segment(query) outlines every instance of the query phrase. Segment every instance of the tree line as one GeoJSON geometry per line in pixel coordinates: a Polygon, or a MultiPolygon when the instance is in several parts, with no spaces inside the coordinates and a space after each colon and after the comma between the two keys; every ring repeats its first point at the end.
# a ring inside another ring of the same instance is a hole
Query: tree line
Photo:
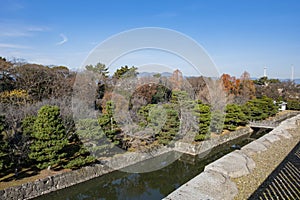
{"type": "Polygon", "coordinates": [[[212,132],[218,134],[225,130],[233,131],[240,126],[244,126],[251,120],[261,120],[276,114],[278,107],[272,100],[283,100],[288,101],[288,108],[299,109],[299,100],[293,97],[299,94],[299,85],[282,83],[283,90],[277,95],[264,92],[275,84],[277,88],[279,83],[259,84],[250,79],[250,74],[246,72],[238,79],[227,74],[223,74],[217,81],[206,77],[191,77],[185,78],[179,70],[175,70],[171,77],[166,77],[156,74],[151,77],[138,77],[137,67],[122,66],[118,69],[110,77],[108,68],[104,64],[86,65],[84,72],[74,72],[63,66],[50,67],[41,65],[26,63],[19,64],[0,58],[0,167],[1,173],[7,173],[27,167],[42,169],[48,168],[55,169],[69,168],[73,169],[101,161],[101,157],[109,157],[117,147],[129,151],[144,150],[151,147],[172,144],[172,141],[182,138],[185,133],[189,133],[193,141],[198,142],[209,138],[212,132]],[[76,89],[75,85],[79,83],[80,101],[88,105],[88,112],[92,111],[96,117],[84,117],[75,119],[73,113],[74,102],[72,98],[76,89]],[[129,125],[115,117],[118,107],[126,107],[132,121],[129,125]],[[226,106],[222,109],[218,107],[217,99],[224,99],[226,106]],[[121,82],[124,80],[132,80],[138,80],[132,93],[128,92],[134,81],[121,82]],[[127,99],[128,105],[122,105],[122,101],[117,99],[127,99]],[[218,93],[218,89],[225,91],[223,96],[218,93]],[[91,74],[98,76],[91,79],[91,74]],[[124,90],[117,91],[118,86],[124,90]],[[214,91],[210,88],[219,88],[214,91]],[[82,81],[77,81],[80,76],[82,81]]]}

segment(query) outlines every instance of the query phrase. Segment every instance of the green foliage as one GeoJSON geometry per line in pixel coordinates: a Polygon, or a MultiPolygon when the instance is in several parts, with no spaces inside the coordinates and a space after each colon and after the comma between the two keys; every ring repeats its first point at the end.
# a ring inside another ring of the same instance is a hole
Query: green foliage
{"type": "Polygon", "coordinates": [[[74,143],[69,143],[69,144],[65,149],[68,155],[67,154],[68,159],[66,164],[62,166],[65,168],[72,169],[76,169],[90,164],[95,162],[96,160],[96,158],[95,157],[90,155],[90,153],[80,141],[78,141],[74,143]]]}
{"type": "Polygon", "coordinates": [[[266,81],[267,83],[268,78],[264,76],[265,77],[262,77],[258,79],[253,81],[256,85],[265,85],[266,81]]]}
{"type": "MultiPolygon", "coordinates": [[[[90,152],[85,149],[85,148],[80,141],[75,140],[65,146],[63,151],[58,152],[63,155],[66,155],[64,163],[68,163],[62,166],[65,168],[75,169],[82,166],[87,165],[94,162],[95,158],[92,156],[90,156],[90,152]],[[67,156],[66,154],[67,151],[67,156]]],[[[29,117],[25,117],[22,121],[22,131],[24,135],[29,136],[35,131],[34,126],[35,122],[38,118],[34,116],[27,116],[29,117]]],[[[35,138],[32,138],[31,141],[35,141],[35,138]]],[[[82,126],[80,127],[81,131],[83,130],[82,126]]],[[[95,119],[96,123],[98,122],[95,119]]]]}
{"type": "Polygon", "coordinates": [[[210,138],[209,135],[205,134],[196,134],[194,140],[199,142],[202,141],[203,141],[210,138]]]}
{"type": "Polygon", "coordinates": [[[238,126],[242,126],[246,125],[247,121],[247,119],[240,106],[235,104],[228,104],[226,107],[226,112],[224,124],[224,129],[226,129],[230,131],[235,131],[238,126]]]}
{"type": "Polygon", "coordinates": [[[148,125],[148,121],[147,118],[149,114],[149,110],[153,107],[153,104],[148,104],[148,105],[140,107],[140,108],[137,113],[139,123],[139,127],[140,126],[144,128],[148,125]]]}
{"type": "Polygon", "coordinates": [[[11,165],[12,164],[8,155],[9,151],[8,153],[8,143],[4,138],[3,134],[0,133],[0,170],[3,170],[9,168],[11,165]]]}
{"type": "Polygon", "coordinates": [[[194,110],[194,114],[197,118],[199,125],[199,129],[195,136],[194,140],[197,141],[201,141],[210,137],[209,132],[210,134],[210,128],[211,116],[210,107],[207,105],[200,102],[198,102],[195,106],[194,110]]]}
{"type": "Polygon", "coordinates": [[[149,104],[141,107],[138,112],[139,121],[139,125],[144,128],[146,127],[152,129],[153,133],[155,133],[155,137],[157,141],[161,144],[166,145],[170,143],[174,138],[178,132],[179,130],[179,124],[180,126],[178,111],[175,109],[173,104],[165,104],[161,105],[153,104],[149,104]]]}
{"type": "Polygon", "coordinates": [[[96,156],[97,157],[106,156],[104,155],[108,154],[112,146],[111,142],[107,139],[106,135],[104,132],[96,119],[81,119],[77,124],[76,128],[78,128],[76,132],[80,138],[85,147],[91,154],[96,156]]]}
{"type": "Polygon", "coordinates": [[[82,156],[82,151],[77,153],[81,155],[81,156],[75,157],[77,158],[70,160],[66,165],[62,166],[67,169],[77,169],[83,166],[85,166],[89,164],[94,163],[96,159],[95,158],[95,157],[87,155],[88,156],[82,156]]]}
{"type": "Polygon", "coordinates": [[[287,108],[290,110],[300,110],[300,104],[299,100],[288,100],[287,103],[287,108]]]}
{"type": "Polygon", "coordinates": [[[4,131],[6,126],[5,123],[5,116],[0,115],[0,134],[4,131]]]}
{"type": "Polygon", "coordinates": [[[6,127],[5,122],[5,117],[0,115],[0,170],[3,170],[9,168],[12,164],[10,157],[9,158],[8,142],[4,137],[4,132],[6,127]]]}
{"type": "Polygon", "coordinates": [[[278,111],[278,107],[276,106],[271,98],[265,97],[263,97],[259,99],[254,99],[249,101],[244,105],[243,110],[243,111],[247,117],[247,119],[252,121],[263,120],[270,116],[271,116],[275,115],[278,111]]]}
{"type": "Polygon", "coordinates": [[[121,132],[121,130],[118,126],[117,123],[114,118],[113,115],[114,106],[112,101],[108,101],[106,104],[106,108],[105,110],[106,112],[101,115],[98,119],[99,124],[104,133],[109,140],[116,145],[120,145],[121,141],[119,140],[118,136],[121,132]]]}
{"type": "Polygon", "coordinates": [[[263,120],[263,119],[267,118],[267,114],[263,112],[264,111],[260,108],[261,102],[260,100],[254,99],[255,100],[248,101],[243,107],[243,111],[247,117],[248,120],[253,121],[263,120]]]}
{"type": "Polygon", "coordinates": [[[31,134],[32,138],[34,139],[30,147],[31,152],[29,153],[29,157],[36,162],[36,166],[40,169],[43,169],[48,167],[52,167],[56,165],[60,165],[62,163],[62,159],[65,157],[66,153],[63,153],[63,149],[68,143],[65,132],[65,128],[62,124],[62,120],[60,117],[60,111],[59,107],[55,106],[49,106],[47,105],[42,107],[38,112],[38,116],[34,123],[33,130],[31,134]]]}
{"type": "Polygon", "coordinates": [[[159,73],[157,73],[152,76],[156,78],[161,78],[163,76],[159,73]]]}
{"type": "Polygon", "coordinates": [[[105,66],[105,64],[99,63],[98,62],[95,66],[91,65],[87,65],[85,68],[87,69],[85,70],[91,71],[95,73],[99,74],[105,77],[108,77],[109,71],[108,72],[108,67],[105,66]]]}
{"type": "Polygon", "coordinates": [[[271,98],[265,97],[264,97],[261,99],[264,103],[263,102],[264,106],[263,105],[264,111],[268,114],[268,118],[270,116],[274,116],[278,111],[278,107],[271,98]]]}
{"type": "Polygon", "coordinates": [[[276,83],[280,83],[279,79],[268,79],[268,78],[264,76],[264,77],[259,78],[258,80],[254,80],[253,82],[257,85],[265,85],[269,83],[274,83],[272,84],[276,83]]]}
{"type": "Polygon", "coordinates": [[[153,104],[162,103],[160,102],[164,103],[168,101],[171,95],[171,93],[172,91],[166,87],[162,85],[158,85],[156,88],[156,93],[152,96],[151,103],[153,104]]]}
{"type": "Polygon", "coordinates": [[[133,66],[130,68],[126,65],[127,66],[123,66],[119,69],[117,69],[113,76],[114,78],[118,79],[123,78],[136,77],[138,75],[137,68],[133,66]]]}
{"type": "Polygon", "coordinates": [[[179,104],[180,106],[181,102],[182,102],[190,100],[186,91],[180,91],[174,90],[172,91],[171,100],[170,98],[171,103],[175,104],[179,104]]]}
{"type": "Polygon", "coordinates": [[[211,127],[211,132],[218,133],[216,134],[222,133],[224,123],[225,113],[224,115],[221,111],[217,110],[212,112],[211,120],[211,124],[210,129],[211,127]]]}
{"type": "Polygon", "coordinates": [[[29,116],[25,117],[22,121],[22,131],[24,135],[26,135],[30,136],[34,131],[34,122],[36,121],[36,117],[34,116],[29,116]]]}
{"type": "Polygon", "coordinates": [[[165,113],[166,113],[165,120],[165,122],[161,129],[161,130],[157,135],[156,133],[156,138],[160,144],[166,145],[170,143],[175,137],[179,130],[180,123],[178,111],[175,108],[174,110],[174,105],[170,104],[163,104],[163,108],[165,113]]]}
{"type": "Polygon", "coordinates": [[[145,106],[142,106],[138,111],[138,113],[139,125],[144,128],[147,126],[150,126],[151,121],[151,117],[149,116],[150,112],[150,111],[155,109],[156,112],[155,106],[157,105],[153,104],[149,104],[145,106]]]}

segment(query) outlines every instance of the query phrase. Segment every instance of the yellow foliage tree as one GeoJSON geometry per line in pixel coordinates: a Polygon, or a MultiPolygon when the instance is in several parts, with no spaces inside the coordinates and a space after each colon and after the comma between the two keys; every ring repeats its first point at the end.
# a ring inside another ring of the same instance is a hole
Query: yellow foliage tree
{"type": "Polygon", "coordinates": [[[27,91],[23,90],[13,90],[11,91],[5,91],[1,93],[0,94],[0,103],[4,104],[17,105],[23,105],[28,102],[30,101],[30,99],[27,91]]]}

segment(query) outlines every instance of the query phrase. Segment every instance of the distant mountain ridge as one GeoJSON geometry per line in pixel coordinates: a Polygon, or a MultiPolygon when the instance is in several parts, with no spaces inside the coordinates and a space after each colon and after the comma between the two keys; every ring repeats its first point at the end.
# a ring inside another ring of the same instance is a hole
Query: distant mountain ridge
{"type": "MultiPolygon", "coordinates": [[[[141,72],[137,75],[140,77],[143,77],[152,76],[159,73],[160,74],[162,74],[160,75],[164,77],[168,77],[172,76],[172,73],[168,72],[161,72],[163,73],[155,72],[141,72]]],[[[291,80],[289,79],[280,79],[280,78],[278,79],[282,82],[286,82],[291,80]]],[[[294,81],[296,84],[300,84],[300,78],[298,79],[294,79],[294,81]]],[[[251,76],[251,80],[256,80],[260,78],[252,77],[251,76]]],[[[184,76],[187,77],[193,77],[191,76],[184,76]]],[[[214,79],[216,79],[215,77],[214,79]]]]}
{"type": "Polygon", "coordinates": [[[164,77],[168,77],[172,76],[172,73],[168,72],[161,72],[163,73],[155,72],[139,72],[138,76],[141,77],[154,76],[152,75],[158,74],[162,74],[160,75],[164,77]]]}
{"type": "MultiPolygon", "coordinates": [[[[296,84],[300,84],[300,79],[295,79],[293,80],[296,84]]],[[[282,82],[290,81],[290,79],[278,79],[282,82]]]]}
{"type": "MultiPolygon", "coordinates": [[[[280,82],[286,82],[291,80],[287,78],[286,79],[280,78],[279,78],[278,79],[280,82]]],[[[296,84],[300,84],[300,77],[299,79],[295,79],[293,80],[296,84]]],[[[251,80],[257,80],[260,78],[252,77],[251,76],[251,80]]],[[[278,78],[274,78],[276,79],[278,78]]]]}

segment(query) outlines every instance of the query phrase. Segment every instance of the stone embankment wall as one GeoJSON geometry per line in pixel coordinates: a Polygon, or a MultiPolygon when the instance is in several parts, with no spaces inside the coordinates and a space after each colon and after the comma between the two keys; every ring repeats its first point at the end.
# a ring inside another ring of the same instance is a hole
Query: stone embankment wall
{"type": "Polygon", "coordinates": [[[0,199],[7,200],[21,200],[33,198],[47,193],[68,187],[99,176],[108,173],[113,170],[103,165],[97,164],[98,165],[84,167],[80,169],[51,176],[43,179],[39,179],[33,182],[29,182],[18,186],[8,188],[0,191],[0,199]]]}
{"type": "Polygon", "coordinates": [[[237,150],[226,155],[205,167],[204,171],[182,186],[167,196],[164,200],[172,200],[183,199],[187,200],[202,199],[233,199],[239,192],[235,183],[230,178],[236,178],[244,176],[252,172],[256,165],[254,161],[251,157],[255,154],[268,150],[273,143],[279,140],[292,139],[297,136],[290,134],[289,130],[296,130],[296,134],[299,135],[300,133],[299,129],[300,125],[300,115],[297,115],[280,123],[280,125],[267,134],[256,140],[244,146],[241,150],[237,150]]]}
{"type": "Polygon", "coordinates": [[[208,153],[211,149],[226,142],[245,136],[249,136],[253,131],[250,127],[244,127],[228,134],[223,135],[214,137],[209,140],[203,141],[197,144],[193,144],[184,142],[176,142],[173,150],[183,153],[194,155],[202,154],[206,152],[208,153]]]}
{"type": "MultiPolygon", "coordinates": [[[[161,148],[150,152],[140,153],[133,153],[123,154],[113,157],[104,164],[106,165],[98,164],[91,166],[84,167],[80,169],[72,171],[59,174],[42,179],[37,180],[33,182],[26,183],[19,186],[11,187],[0,191],[0,199],[20,200],[33,198],[44,194],[71,186],[100,176],[113,171],[124,168],[145,160],[157,157],[157,156],[172,152],[173,151],[178,151],[182,153],[186,153],[194,155],[206,152],[209,152],[210,149],[223,143],[231,140],[251,133],[253,129],[246,127],[226,135],[206,141],[204,141],[196,145],[192,145],[187,143],[177,142],[173,148],[161,148]]],[[[135,168],[129,168],[125,171],[134,172],[135,168]]]]}
{"type": "MultiPolygon", "coordinates": [[[[10,187],[0,191],[0,199],[7,200],[22,200],[29,199],[45,194],[77,184],[100,176],[111,172],[117,170],[130,166],[139,162],[147,160],[157,156],[165,154],[173,150],[169,148],[162,148],[157,150],[154,150],[150,153],[127,153],[115,156],[109,160],[104,164],[96,164],[92,166],[88,166],[75,170],[51,176],[43,179],[39,179],[33,182],[29,182],[18,186],[10,187]]],[[[130,171],[130,169],[127,170],[130,171]]]]}

